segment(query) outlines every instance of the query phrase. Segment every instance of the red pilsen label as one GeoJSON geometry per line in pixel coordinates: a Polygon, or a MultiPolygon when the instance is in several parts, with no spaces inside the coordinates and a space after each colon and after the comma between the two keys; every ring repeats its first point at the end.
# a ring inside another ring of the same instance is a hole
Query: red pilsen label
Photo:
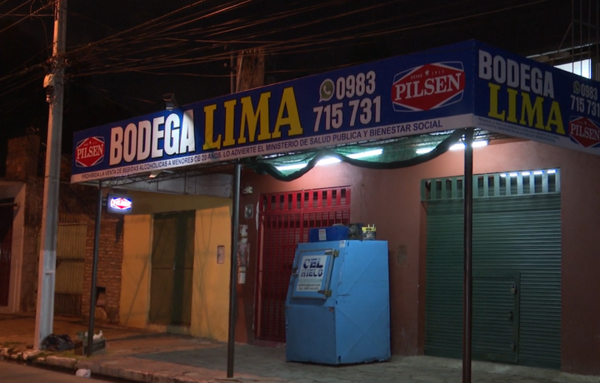
{"type": "Polygon", "coordinates": [[[75,158],[77,166],[82,167],[89,167],[95,165],[103,161],[105,150],[105,145],[104,141],[102,137],[89,137],[79,143],[76,148],[75,158]]]}
{"type": "Polygon", "coordinates": [[[594,146],[600,142],[600,128],[591,120],[584,117],[580,117],[573,120],[569,122],[569,134],[571,138],[584,147],[594,146]]]}
{"type": "Polygon", "coordinates": [[[425,111],[441,107],[457,101],[458,95],[462,94],[465,88],[465,74],[463,70],[445,65],[442,63],[436,63],[416,67],[397,75],[391,89],[391,98],[394,105],[407,111],[425,111]]]}

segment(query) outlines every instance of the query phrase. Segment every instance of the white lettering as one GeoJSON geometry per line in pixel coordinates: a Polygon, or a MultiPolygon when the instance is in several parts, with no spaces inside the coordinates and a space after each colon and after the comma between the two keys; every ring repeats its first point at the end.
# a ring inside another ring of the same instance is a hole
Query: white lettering
{"type": "Polygon", "coordinates": [[[486,80],[490,80],[492,77],[492,55],[487,52],[479,50],[479,78],[486,80]]]}
{"type": "Polygon", "coordinates": [[[121,163],[122,157],[123,131],[122,127],[115,127],[111,129],[111,139],[109,161],[109,165],[113,165],[121,163]]]}
{"type": "Polygon", "coordinates": [[[514,88],[517,88],[519,84],[519,66],[517,62],[513,60],[508,59],[507,62],[507,85],[514,88]]]}
{"type": "Polygon", "coordinates": [[[126,127],[124,135],[123,152],[123,160],[126,162],[130,162],[134,160],[136,154],[137,128],[135,124],[131,123],[126,127]]]}
{"type": "Polygon", "coordinates": [[[150,155],[151,147],[151,126],[150,121],[144,120],[139,122],[138,127],[138,135],[137,156],[137,160],[139,161],[147,159],[150,155]]]}
{"type": "Polygon", "coordinates": [[[179,153],[189,153],[195,151],[195,141],[194,120],[193,109],[189,109],[183,113],[183,122],[181,130],[180,144],[179,153]]]}
{"type": "Polygon", "coordinates": [[[495,56],[493,60],[493,68],[494,80],[498,83],[502,84],[505,83],[506,79],[506,64],[503,57],[499,56],[495,56]]]}
{"type": "Polygon", "coordinates": [[[168,116],[165,124],[164,133],[165,140],[164,141],[164,150],[167,155],[177,154],[179,149],[179,134],[180,120],[178,114],[172,114],[168,116]]]}
{"type": "Polygon", "coordinates": [[[395,84],[396,92],[396,101],[427,96],[434,94],[446,93],[460,90],[460,80],[463,73],[457,73],[453,74],[445,75],[432,78],[428,78],[423,81],[414,81],[405,83],[395,84]]]}
{"type": "MultiPolygon", "coordinates": [[[[111,129],[111,137],[109,159],[109,165],[116,165],[125,162],[142,161],[151,158],[163,157],[163,152],[167,155],[181,154],[195,151],[195,134],[193,109],[183,112],[183,121],[177,113],[168,114],[166,121],[164,116],[155,117],[152,121],[146,120],[128,124],[123,132],[123,127],[115,127],[111,129]],[[161,149],[161,139],[164,145],[161,149]]],[[[78,152],[79,158],[88,153],[78,152]]]]}
{"type": "Polygon", "coordinates": [[[530,90],[529,82],[530,78],[530,66],[526,64],[521,64],[520,69],[521,69],[520,74],[520,79],[521,89],[526,92],[529,92],[530,90]]]}
{"type": "Polygon", "coordinates": [[[497,84],[507,84],[507,86],[514,88],[519,88],[524,92],[531,92],[541,96],[554,98],[553,78],[551,71],[544,71],[537,67],[532,67],[528,64],[523,62],[519,63],[513,60],[505,58],[499,55],[493,56],[485,51],[479,50],[479,78],[485,80],[489,80],[493,79],[497,84]]]}
{"type": "Polygon", "coordinates": [[[153,158],[162,157],[163,153],[163,149],[159,149],[159,140],[164,138],[164,130],[159,129],[164,123],[164,117],[160,116],[153,119],[152,140],[152,144],[151,157],[153,158]]]}

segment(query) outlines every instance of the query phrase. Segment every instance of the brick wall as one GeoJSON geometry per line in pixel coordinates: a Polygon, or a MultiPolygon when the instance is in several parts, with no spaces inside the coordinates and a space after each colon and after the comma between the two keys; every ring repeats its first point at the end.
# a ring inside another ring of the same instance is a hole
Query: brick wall
{"type": "Polygon", "coordinates": [[[12,180],[26,182],[28,178],[35,177],[37,176],[39,158],[40,137],[36,135],[27,135],[27,136],[11,139],[7,148],[6,171],[6,178],[12,180]]]}
{"type": "MultiPolygon", "coordinates": [[[[123,217],[116,217],[103,211],[100,227],[100,233],[98,257],[97,280],[96,284],[97,288],[104,288],[105,294],[97,297],[97,301],[101,306],[96,305],[95,314],[96,320],[112,323],[119,323],[119,309],[121,285],[121,268],[123,256],[123,217]]],[[[82,314],[83,318],[89,318],[94,246],[95,221],[90,221],[88,228],[84,272],[84,282],[82,300],[82,314]]]]}
{"type": "MultiPolygon", "coordinates": [[[[40,137],[33,135],[10,139],[8,147],[6,180],[26,182],[25,221],[25,236],[28,240],[24,242],[21,276],[21,298],[18,309],[22,312],[32,312],[36,310],[39,260],[43,203],[44,179],[38,173],[44,174],[44,151],[40,149],[40,137]]],[[[103,211],[99,244],[99,256],[97,286],[104,287],[106,293],[102,298],[104,305],[96,309],[96,317],[100,320],[118,324],[121,283],[121,267],[123,252],[123,218],[114,215],[110,215],[103,211]]],[[[87,232],[82,293],[82,317],[89,317],[90,290],[92,277],[95,219],[97,205],[98,191],[96,187],[70,184],[70,169],[71,163],[68,157],[63,156],[61,163],[59,199],[59,218],[68,215],[78,216],[80,220],[87,222],[87,232]]]]}

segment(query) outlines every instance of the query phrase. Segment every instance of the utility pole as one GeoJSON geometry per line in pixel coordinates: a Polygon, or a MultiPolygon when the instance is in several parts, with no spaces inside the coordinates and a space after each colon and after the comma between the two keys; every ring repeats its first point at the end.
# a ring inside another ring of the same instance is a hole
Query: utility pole
{"type": "Polygon", "coordinates": [[[54,302],[58,213],[62,130],[63,116],[64,75],[65,61],[67,0],[55,0],[53,49],[50,61],[51,67],[50,72],[44,80],[49,106],[49,115],[46,151],[44,190],[38,277],[38,283],[36,321],[34,348],[39,350],[43,339],[53,332],[54,302]]]}
{"type": "Polygon", "coordinates": [[[464,187],[464,243],[463,294],[463,336],[462,383],[471,383],[472,373],[472,243],[473,199],[473,128],[465,130],[464,140],[465,145],[464,158],[464,179],[463,183],[464,187]]]}

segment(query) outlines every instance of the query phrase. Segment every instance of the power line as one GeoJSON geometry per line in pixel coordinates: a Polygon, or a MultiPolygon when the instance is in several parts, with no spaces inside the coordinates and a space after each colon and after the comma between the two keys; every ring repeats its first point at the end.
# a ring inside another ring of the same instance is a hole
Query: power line
{"type": "MultiPolygon", "coordinates": [[[[352,26],[342,30],[338,29],[282,41],[275,41],[263,42],[266,53],[272,54],[280,52],[290,51],[310,45],[323,45],[358,39],[365,39],[384,36],[404,31],[479,17],[493,13],[502,12],[524,6],[530,6],[547,0],[539,0],[531,3],[513,5],[469,15],[460,15],[448,20],[433,20],[401,27],[375,31],[361,34],[360,30],[383,23],[381,21],[369,22],[352,26]],[[338,35],[342,32],[342,36],[338,35]]],[[[137,69],[148,70],[154,68],[160,69],[172,66],[188,65],[225,59],[226,55],[221,52],[217,54],[207,55],[186,60],[171,60],[165,55],[123,60],[119,65],[106,65],[106,60],[97,62],[103,66],[102,73],[131,71],[137,69]],[[137,66],[148,60],[154,60],[154,65],[138,68],[137,66]]],[[[198,30],[189,30],[166,33],[173,30],[173,26],[182,20],[164,21],[163,28],[153,28],[152,33],[137,35],[128,41],[124,38],[117,40],[112,38],[105,40],[112,43],[113,53],[118,53],[120,48],[124,49],[125,54],[129,56],[143,53],[143,50],[131,51],[125,48],[137,44],[150,44],[160,38],[179,38],[182,46],[190,40],[180,36],[184,34],[193,36],[198,30]]],[[[279,33],[295,28],[299,28],[317,24],[353,14],[367,11],[376,6],[371,6],[340,15],[313,20],[299,24],[289,25],[285,28],[275,29],[264,32],[254,33],[251,38],[279,33]]],[[[196,43],[203,43],[210,42],[220,47],[236,43],[257,44],[244,35],[241,39],[233,40],[192,40],[196,43]]],[[[220,34],[225,33],[213,26],[213,30],[205,28],[202,30],[208,35],[220,34]]],[[[164,43],[149,49],[158,50],[167,49],[176,45],[164,43]]],[[[228,24],[229,28],[240,30],[258,25],[245,23],[244,27],[228,24]]],[[[274,16],[271,20],[281,20],[289,16],[289,14],[274,16]]],[[[201,49],[196,48],[186,53],[198,52],[203,49],[208,50],[212,47],[205,47],[201,49]]],[[[382,21],[387,22],[397,20],[397,15],[382,21]]],[[[90,73],[100,73],[93,70],[94,66],[90,66],[90,73]]],[[[388,2],[378,6],[392,4],[396,2],[388,2]]],[[[119,58],[118,54],[112,54],[112,58],[119,58]]],[[[93,63],[93,59],[89,56],[89,62],[93,63]]],[[[328,5],[336,2],[324,3],[328,5]]],[[[186,24],[191,20],[185,20],[186,24]]]]}
{"type": "MultiPolygon", "coordinates": [[[[464,21],[540,4],[549,0],[535,0],[524,3],[516,1],[492,4],[484,3],[474,10],[464,8],[473,1],[454,2],[403,12],[396,12],[406,4],[415,5],[410,1],[387,1],[365,6],[361,3],[341,12],[336,12],[338,8],[351,2],[340,0],[321,1],[315,4],[300,2],[289,2],[283,10],[269,10],[260,16],[255,13],[256,6],[272,4],[264,1],[232,1],[214,6],[209,0],[201,0],[93,42],[70,47],[66,54],[77,70],[70,74],[71,78],[134,72],[157,75],[165,74],[164,70],[171,69],[170,73],[187,76],[220,77],[227,76],[220,73],[192,73],[188,70],[175,71],[176,69],[229,60],[230,51],[224,48],[233,46],[240,50],[261,46],[267,55],[284,55],[316,52],[336,48],[352,47],[369,44],[376,39],[388,37],[392,40],[402,39],[404,34],[410,31],[464,21]],[[375,11],[384,16],[374,20],[367,15],[375,11]],[[345,21],[363,20],[349,25],[345,21]],[[195,26],[202,21],[202,27],[195,26]]],[[[45,68],[45,64],[38,64],[0,77],[0,84],[20,76],[28,76],[45,68]]],[[[22,82],[5,89],[2,95],[6,95],[30,83],[22,82]]],[[[299,67],[295,72],[309,70],[299,67]]],[[[276,73],[291,72],[284,69],[276,73]]],[[[19,7],[32,2],[23,2],[19,7]]]]}
{"type": "MultiPolygon", "coordinates": [[[[44,10],[53,6],[53,3],[49,3],[30,13],[4,28],[0,30],[0,33],[4,32],[9,29],[32,17],[33,16],[38,16],[39,13],[44,10]]],[[[24,3],[19,6],[15,8],[5,15],[4,17],[11,16],[12,11],[13,11],[20,8],[27,3],[24,3]]]]}

